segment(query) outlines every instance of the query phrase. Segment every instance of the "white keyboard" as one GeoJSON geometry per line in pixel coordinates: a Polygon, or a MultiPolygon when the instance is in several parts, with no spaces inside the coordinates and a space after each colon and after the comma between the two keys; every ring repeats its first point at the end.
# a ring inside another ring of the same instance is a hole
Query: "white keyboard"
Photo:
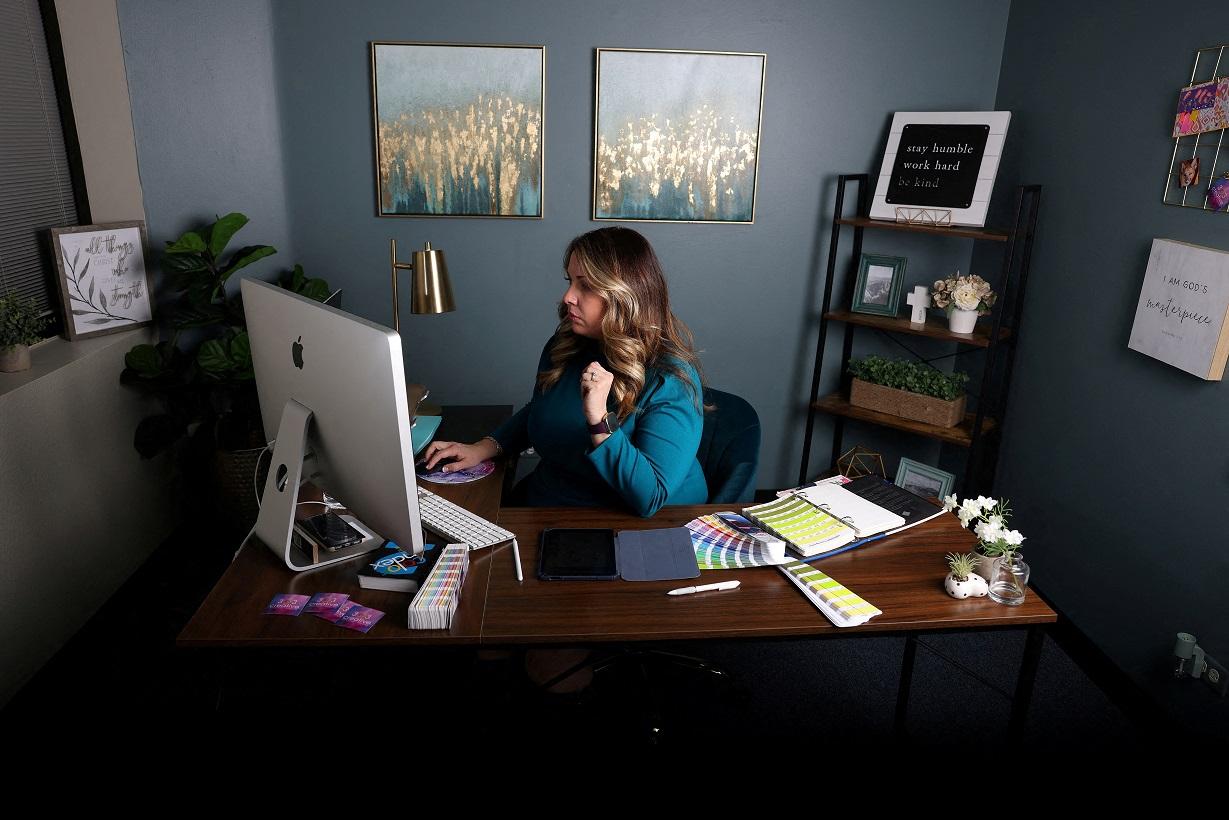
{"type": "Polygon", "coordinates": [[[442,535],[450,543],[465,543],[473,550],[490,546],[514,539],[514,534],[419,486],[418,491],[419,510],[422,525],[442,535]]]}

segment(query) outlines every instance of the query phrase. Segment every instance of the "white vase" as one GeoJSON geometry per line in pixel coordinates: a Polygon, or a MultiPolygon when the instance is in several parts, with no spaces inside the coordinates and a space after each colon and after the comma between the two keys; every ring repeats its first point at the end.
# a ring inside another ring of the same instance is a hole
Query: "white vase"
{"type": "Polygon", "coordinates": [[[0,372],[18,372],[27,370],[31,367],[30,348],[26,345],[20,344],[0,349],[0,372]]]}
{"type": "Polygon", "coordinates": [[[988,593],[988,585],[985,578],[980,575],[972,573],[963,581],[957,579],[954,575],[949,573],[945,580],[945,589],[950,596],[957,599],[963,599],[973,597],[985,597],[988,593]]]}
{"type": "Polygon", "coordinates": [[[972,333],[977,322],[978,314],[977,310],[966,310],[954,308],[949,315],[949,330],[954,333],[965,334],[972,333]]]}

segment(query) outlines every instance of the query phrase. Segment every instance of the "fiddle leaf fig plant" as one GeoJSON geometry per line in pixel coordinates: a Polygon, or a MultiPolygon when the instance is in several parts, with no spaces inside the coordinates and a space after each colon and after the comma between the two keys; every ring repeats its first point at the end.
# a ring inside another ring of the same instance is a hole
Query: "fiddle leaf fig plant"
{"type": "MultiPolygon", "coordinates": [[[[208,225],[186,232],[166,245],[161,262],[170,290],[178,296],[163,314],[168,317],[162,328],[163,339],[155,344],[138,344],[127,353],[120,382],[160,397],[164,411],[138,423],[133,446],[147,459],[169,448],[191,432],[207,438],[204,449],[239,449],[264,445],[263,432],[255,390],[250,344],[240,297],[228,294],[227,283],[235,273],[277,252],[271,245],[250,245],[226,252],[234,237],[250,220],[242,213],[228,213],[208,225]]],[[[281,284],[314,299],[319,292],[328,295],[327,282],[306,277],[300,264],[281,284]]]]}

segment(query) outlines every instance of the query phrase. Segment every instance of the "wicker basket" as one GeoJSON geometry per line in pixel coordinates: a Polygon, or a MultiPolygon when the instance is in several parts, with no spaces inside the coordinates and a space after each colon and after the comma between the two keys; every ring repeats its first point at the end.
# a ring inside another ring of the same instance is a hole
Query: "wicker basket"
{"type": "Polygon", "coordinates": [[[903,390],[881,386],[855,378],[852,382],[850,392],[850,404],[855,406],[941,427],[954,427],[965,418],[966,396],[962,395],[958,400],[948,401],[903,390]]]}

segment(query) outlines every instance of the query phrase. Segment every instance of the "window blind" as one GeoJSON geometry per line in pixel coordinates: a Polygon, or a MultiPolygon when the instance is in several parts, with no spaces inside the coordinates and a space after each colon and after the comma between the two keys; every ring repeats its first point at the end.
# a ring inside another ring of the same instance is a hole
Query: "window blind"
{"type": "Polygon", "coordinates": [[[45,230],[50,227],[78,225],[71,170],[65,143],[47,39],[38,0],[6,0],[0,4],[0,295],[18,295],[35,300],[42,312],[59,315],[59,297],[53,275],[55,268],[45,230]]]}

